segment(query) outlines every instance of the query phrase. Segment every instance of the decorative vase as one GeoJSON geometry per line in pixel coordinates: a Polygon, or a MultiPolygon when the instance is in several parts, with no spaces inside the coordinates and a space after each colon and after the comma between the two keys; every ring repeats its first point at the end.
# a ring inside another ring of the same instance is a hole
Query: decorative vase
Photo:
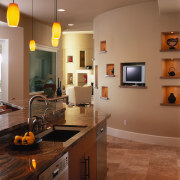
{"type": "Polygon", "coordinates": [[[175,103],[176,99],[176,98],[172,92],[168,98],[169,103],[175,103]]]}
{"type": "Polygon", "coordinates": [[[171,38],[167,40],[167,44],[169,47],[169,49],[175,49],[175,45],[176,46],[178,42],[178,38],[174,39],[176,38],[171,38]]]}
{"type": "Polygon", "coordinates": [[[57,92],[57,96],[62,96],[61,84],[61,80],[60,82],[58,77],[58,85],[57,92]]]}
{"type": "Polygon", "coordinates": [[[52,98],[54,96],[56,89],[56,84],[55,83],[52,79],[51,77],[46,83],[43,88],[44,90],[44,94],[45,94],[47,98],[52,98]]]}
{"type": "Polygon", "coordinates": [[[111,72],[114,76],[114,68],[113,69],[112,67],[111,72]]]}

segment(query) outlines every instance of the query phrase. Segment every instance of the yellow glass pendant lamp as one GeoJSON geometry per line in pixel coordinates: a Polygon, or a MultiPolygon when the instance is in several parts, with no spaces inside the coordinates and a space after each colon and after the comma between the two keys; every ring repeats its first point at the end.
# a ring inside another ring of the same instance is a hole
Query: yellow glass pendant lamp
{"type": "Polygon", "coordinates": [[[52,37],[55,39],[60,39],[61,33],[61,26],[59,22],[55,22],[53,23],[52,32],[52,37]]]}
{"type": "Polygon", "coordinates": [[[36,45],[35,40],[30,40],[29,46],[30,50],[31,51],[35,51],[36,47],[36,45]]]}
{"type": "Polygon", "coordinates": [[[54,39],[52,36],[51,41],[53,47],[58,47],[59,41],[59,39],[54,39]]]}
{"type": "Polygon", "coordinates": [[[19,23],[20,15],[18,4],[14,3],[14,0],[13,1],[13,3],[10,3],[7,10],[7,18],[8,26],[13,27],[17,27],[19,23]]]}
{"type": "Polygon", "coordinates": [[[32,41],[31,39],[29,45],[30,51],[35,51],[36,49],[36,44],[34,39],[33,41],[33,0],[32,1],[32,41]]]}
{"type": "Polygon", "coordinates": [[[61,26],[59,22],[57,22],[57,0],[55,0],[55,22],[53,23],[52,30],[52,35],[53,39],[60,39],[61,33],[61,26]]]}

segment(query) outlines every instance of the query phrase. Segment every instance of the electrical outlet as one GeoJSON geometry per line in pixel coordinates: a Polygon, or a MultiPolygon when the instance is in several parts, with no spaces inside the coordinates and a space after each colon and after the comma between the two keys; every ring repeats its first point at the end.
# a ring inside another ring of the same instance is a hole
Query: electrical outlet
{"type": "Polygon", "coordinates": [[[127,121],[125,119],[123,123],[124,123],[124,127],[125,126],[127,125],[127,121]]]}

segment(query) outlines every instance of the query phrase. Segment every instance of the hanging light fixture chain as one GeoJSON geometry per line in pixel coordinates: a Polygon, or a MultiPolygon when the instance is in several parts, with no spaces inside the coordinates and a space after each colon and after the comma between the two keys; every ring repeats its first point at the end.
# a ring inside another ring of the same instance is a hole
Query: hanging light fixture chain
{"type": "Polygon", "coordinates": [[[57,0],[56,1],[56,23],[57,21],[57,0]]]}
{"type": "Polygon", "coordinates": [[[32,40],[33,38],[33,0],[32,1],[32,40]]]}

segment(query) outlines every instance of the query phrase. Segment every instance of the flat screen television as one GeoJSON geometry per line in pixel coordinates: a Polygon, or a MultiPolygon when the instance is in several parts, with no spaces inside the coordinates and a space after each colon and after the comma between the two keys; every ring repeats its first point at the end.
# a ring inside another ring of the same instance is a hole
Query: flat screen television
{"type": "Polygon", "coordinates": [[[125,84],[140,85],[145,85],[145,65],[124,65],[123,68],[123,83],[125,84]]]}

